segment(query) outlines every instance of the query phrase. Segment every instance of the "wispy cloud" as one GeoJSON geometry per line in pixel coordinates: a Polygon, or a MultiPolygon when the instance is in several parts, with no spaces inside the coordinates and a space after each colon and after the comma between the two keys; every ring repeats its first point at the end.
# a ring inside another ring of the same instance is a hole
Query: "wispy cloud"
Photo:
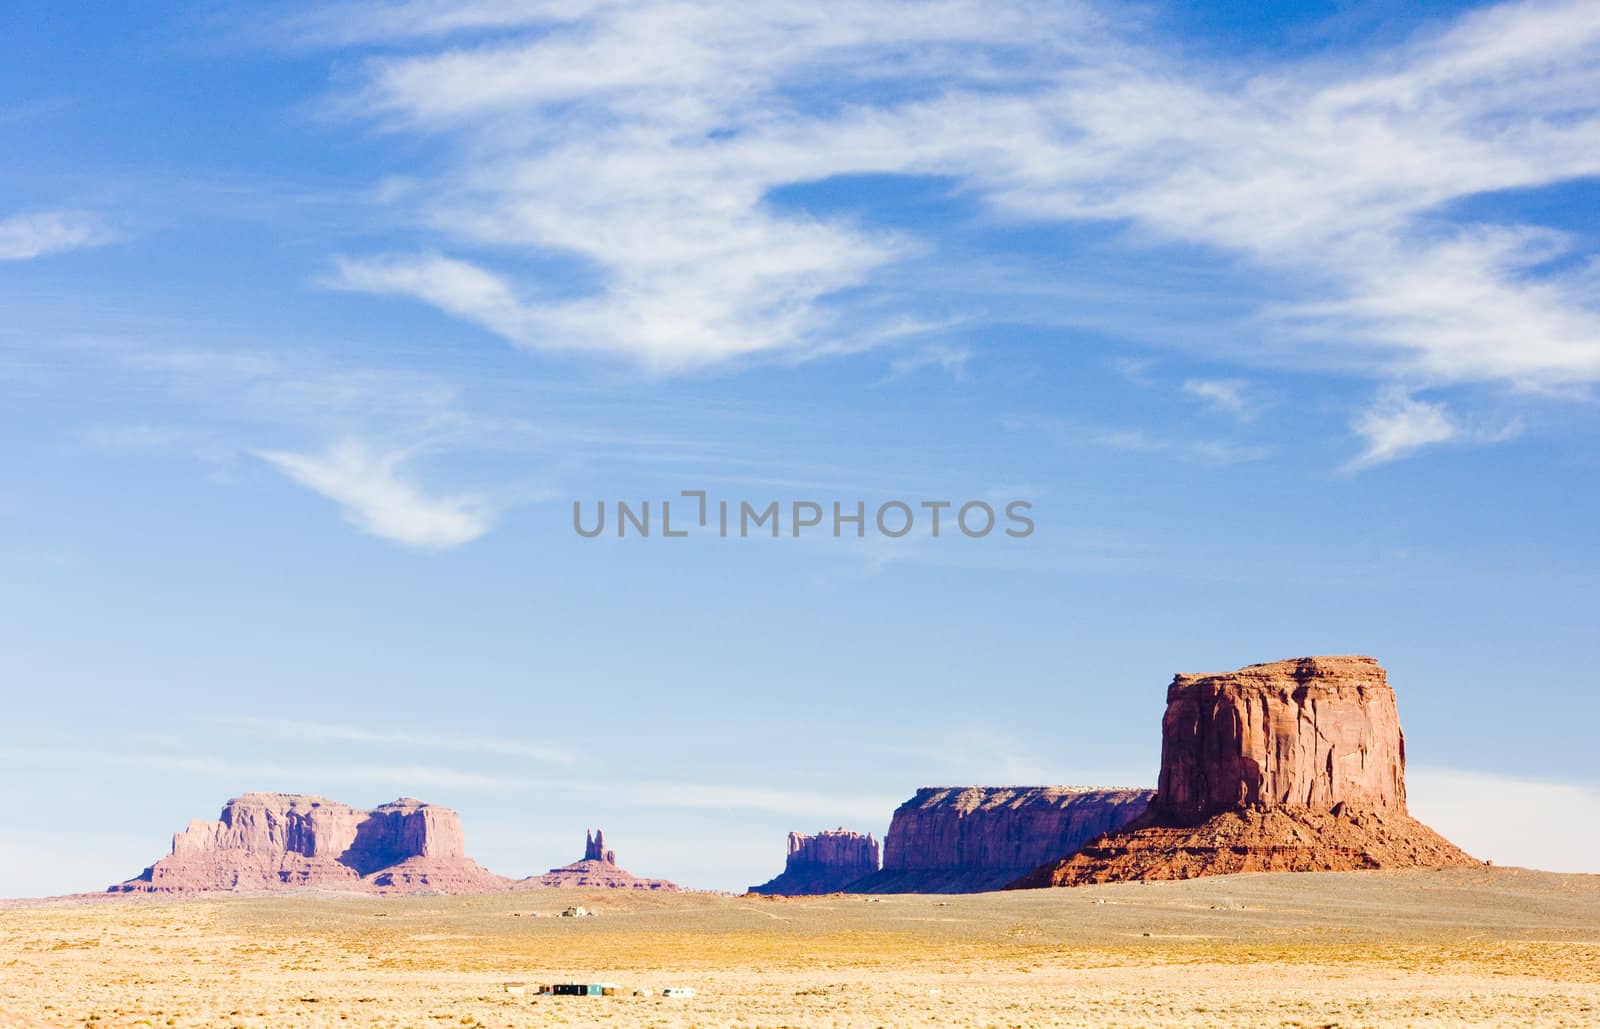
{"type": "Polygon", "coordinates": [[[1186,436],[1166,436],[1135,429],[1078,423],[1071,420],[1052,416],[1027,415],[1002,417],[1001,425],[1010,431],[1036,434],[1062,446],[1091,447],[1128,453],[1141,453],[1195,463],[1229,465],[1266,459],[1273,452],[1268,447],[1220,439],[1186,436]]]}
{"type": "Polygon", "coordinates": [[[1261,460],[1271,455],[1271,450],[1263,446],[1211,439],[1161,436],[1138,430],[1102,428],[1089,429],[1084,438],[1087,442],[1108,449],[1127,452],[1165,455],[1184,460],[1223,465],[1261,460]]]}
{"type": "Polygon", "coordinates": [[[1488,381],[1541,388],[1600,379],[1600,313],[1579,272],[1550,259],[1570,254],[1576,241],[1539,226],[1462,224],[1439,215],[1452,200],[1499,190],[1536,188],[1600,173],[1600,11],[1583,0],[1518,3],[1477,10],[1387,51],[1260,65],[1203,66],[1136,40],[1115,9],[1025,2],[870,3],[842,12],[798,4],[688,5],[652,0],[635,4],[346,4],[298,28],[337,45],[410,39],[414,51],[368,59],[357,88],[334,99],[341,111],[397,129],[458,140],[459,166],[393,201],[437,233],[438,252],[347,259],[337,277],[348,287],[414,295],[529,347],[607,351],[668,369],[766,351],[806,349],[874,328],[867,317],[838,321],[844,291],[869,290],[891,263],[940,259],[932,240],[784,212],[766,202],[774,187],[855,173],[951,177],[998,215],[1021,222],[1126,223],[1143,242],[1205,246],[1275,288],[1292,282],[1296,296],[1259,309],[1277,361],[1334,362],[1376,377],[1443,383],[1488,381]],[[574,255],[600,272],[599,291],[578,298],[539,296],[508,266],[447,256],[453,246],[574,255]],[[492,42],[456,36],[493,28],[492,42]]]}
{"type": "Polygon", "coordinates": [[[472,754],[512,756],[565,765],[574,763],[578,757],[572,749],[553,744],[480,736],[463,736],[395,730],[386,730],[302,720],[272,719],[237,716],[214,716],[203,719],[210,723],[244,731],[303,741],[347,742],[367,745],[446,750],[472,754]]]}
{"type": "Polygon", "coordinates": [[[717,810],[746,810],[824,818],[881,818],[904,798],[888,794],[823,791],[748,783],[738,786],[611,776],[532,776],[479,768],[442,767],[411,762],[354,762],[330,764],[149,752],[62,748],[0,748],[0,762],[46,765],[85,763],[139,768],[228,781],[245,788],[329,791],[353,785],[375,785],[410,795],[426,787],[489,793],[567,794],[578,797],[594,796],[635,806],[717,810]]]}
{"type": "Polygon", "coordinates": [[[1347,471],[1356,471],[1410,456],[1423,448],[1453,442],[1485,444],[1504,441],[1520,432],[1520,424],[1513,422],[1495,429],[1464,427],[1451,416],[1443,404],[1418,399],[1402,386],[1391,385],[1381,388],[1373,405],[1358,414],[1352,423],[1352,430],[1365,442],[1365,449],[1345,466],[1347,471]]]}
{"type": "Polygon", "coordinates": [[[890,795],[843,794],[799,789],[672,783],[635,783],[622,786],[619,792],[631,802],[639,805],[721,810],[725,809],[750,810],[817,817],[822,819],[845,818],[881,819],[904,798],[890,795]]]}
{"type": "Polygon", "coordinates": [[[1024,741],[1009,734],[979,727],[973,727],[949,736],[886,746],[886,751],[921,768],[938,770],[921,772],[924,782],[955,783],[978,782],[1001,782],[1026,786],[1058,785],[1109,788],[1149,788],[1155,778],[1156,768],[1068,767],[1053,759],[1057,755],[1045,755],[1032,751],[1024,741]],[[942,778],[929,780],[935,774],[942,778]]]}
{"type": "Polygon", "coordinates": [[[1236,379],[1187,379],[1180,386],[1182,392],[1199,400],[1213,410],[1243,420],[1249,420],[1253,413],[1246,400],[1246,382],[1236,379]]]}
{"type": "Polygon", "coordinates": [[[1156,380],[1152,374],[1157,362],[1149,358],[1137,358],[1119,355],[1108,360],[1107,365],[1113,372],[1126,381],[1141,388],[1150,388],[1156,385],[1156,380]]]}
{"type": "Polygon", "coordinates": [[[61,210],[18,213],[0,220],[0,261],[22,261],[56,253],[98,246],[114,241],[118,236],[97,216],[86,212],[61,210]]]}
{"type": "Polygon", "coordinates": [[[975,354],[971,347],[931,344],[895,358],[890,362],[890,370],[885,381],[896,381],[927,369],[939,369],[958,382],[965,378],[967,366],[975,354]]]}
{"type": "Polygon", "coordinates": [[[477,539],[491,529],[494,518],[483,498],[472,495],[430,497],[402,476],[402,467],[408,456],[405,451],[382,452],[356,440],[344,440],[315,455],[280,451],[261,451],[256,454],[299,484],[338,503],[347,521],[363,532],[409,546],[427,549],[449,549],[477,539]]]}
{"type": "Polygon", "coordinates": [[[1369,467],[1408,456],[1421,448],[1454,440],[1460,431],[1441,404],[1418,400],[1402,387],[1391,386],[1382,390],[1374,406],[1360,413],[1352,424],[1352,430],[1366,442],[1365,450],[1347,466],[1353,470],[1369,467]]]}
{"type": "Polygon", "coordinates": [[[226,780],[242,790],[260,788],[315,792],[356,784],[383,786],[407,793],[426,787],[491,791],[519,790],[545,786],[545,780],[534,780],[490,772],[440,767],[408,762],[389,763],[357,762],[330,764],[285,762],[230,756],[80,749],[64,746],[45,749],[0,748],[0,760],[36,764],[95,764],[165,771],[200,778],[226,780]]]}

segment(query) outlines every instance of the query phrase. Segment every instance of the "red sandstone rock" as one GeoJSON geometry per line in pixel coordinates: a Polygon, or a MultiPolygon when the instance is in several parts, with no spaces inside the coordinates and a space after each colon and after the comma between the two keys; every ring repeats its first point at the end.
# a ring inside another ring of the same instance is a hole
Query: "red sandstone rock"
{"type": "Polygon", "coordinates": [[[506,888],[510,881],[489,873],[465,856],[459,815],[452,810],[406,798],[366,811],[316,796],[252,792],[227,802],[217,822],[195,821],[174,837],[172,852],[136,878],[109,888],[109,892],[192,892],[273,890],[312,888],[380,892],[462,893],[506,888]]]}
{"type": "Polygon", "coordinates": [[[561,888],[628,889],[659,891],[677,891],[678,885],[665,880],[639,878],[618,867],[614,851],[604,849],[603,831],[586,834],[585,858],[571,864],[552,869],[544,875],[530,877],[514,883],[512,889],[561,888]]]}
{"type": "Polygon", "coordinates": [[[616,865],[615,852],[605,848],[603,830],[596,830],[591,834],[586,831],[586,838],[585,861],[595,861],[610,865],[616,865]]]}
{"type": "Polygon", "coordinates": [[[872,836],[841,829],[825,830],[813,836],[792,832],[788,834],[788,848],[785,872],[764,884],[751,887],[749,892],[758,894],[802,896],[839,892],[858,880],[877,871],[879,867],[879,844],[872,836]]]}
{"type": "Polygon", "coordinates": [[[1165,822],[1198,822],[1215,813],[1247,807],[1293,807],[1327,811],[1339,804],[1375,809],[1404,808],[1404,746],[1394,696],[1383,669],[1368,657],[1315,657],[1250,666],[1233,673],[1210,675],[1178,675],[1168,689],[1168,704],[1163,721],[1162,763],[1155,811],[1165,822]]]}
{"type": "Polygon", "coordinates": [[[1039,864],[1067,855],[1092,838],[1121,827],[1141,814],[1153,795],[1150,790],[1064,787],[926,787],[896,810],[886,839],[883,870],[849,886],[853,893],[964,893],[999,889],[1039,864]]]}
{"type": "Polygon", "coordinates": [[[1405,751],[1393,693],[1383,669],[1368,657],[1312,657],[1252,666],[1224,675],[1178,675],[1171,684],[1163,724],[1162,765],[1157,794],[1146,814],[1120,831],[1094,840],[1072,856],[1040,867],[1012,884],[1019,888],[1139,879],[1170,879],[1248,871],[1303,871],[1463,865],[1477,862],[1406,813],[1404,779],[1405,751]]]}

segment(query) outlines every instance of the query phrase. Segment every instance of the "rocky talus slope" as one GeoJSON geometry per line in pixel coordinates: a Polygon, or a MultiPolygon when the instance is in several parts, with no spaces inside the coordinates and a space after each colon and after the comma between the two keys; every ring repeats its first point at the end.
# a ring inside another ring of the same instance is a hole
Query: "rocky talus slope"
{"type": "Polygon", "coordinates": [[[1168,689],[1158,790],[1146,813],[1120,830],[1095,839],[1073,855],[1044,864],[1012,884],[1020,888],[1140,879],[1177,879],[1236,872],[1346,870],[1475,864],[1469,856],[1408,814],[1405,805],[1405,745],[1393,693],[1384,670],[1371,657],[1306,657],[1247,667],[1232,673],[1176,676],[1168,689]]]}

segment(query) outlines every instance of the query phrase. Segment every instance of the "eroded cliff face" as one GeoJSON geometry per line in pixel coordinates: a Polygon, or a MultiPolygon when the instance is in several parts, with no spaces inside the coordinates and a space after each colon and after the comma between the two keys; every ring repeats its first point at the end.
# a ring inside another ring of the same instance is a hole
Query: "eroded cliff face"
{"type": "Polygon", "coordinates": [[[1013,885],[1029,887],[1141,879],[1170,879],[1238,872],[1340,870],[1473,864],[1473,859],[1406,813],[1404,780],[1405,748],[1393,693],[1384,670],[1370,657],[1305,657],[1246,667],[1230,674],[1176,676],[1169,688],[1163,721],[1162,762],[1157,794],[1147,813],[1118,832],[1093,840],[1071,857],[1042,865],[1013,885]]]}
{"type": "Polygon", "coordinates": [[[1064,787],[926,787],[896,810],[885,842],[883,870],[849,886],[850,892],[871,893],[924,892],[980,892],[1000,888],[1040,864],[1070,854],[1091,838],[1121,827],[1143,813],[1153,794],[1150,790],[1064,787]]]}
{"type": "Polygon", "coordinates": [[[195,821],[173,838],[172,852],[135,878],[108,888],[112,892],[177,892],[247,891],[317,888],[380,892],[472,892],[505,887],[509,881],[493,875],[465,857],[461,820],[455,811],[406,797],[368,811],[312,795],[250,793],[228,801],[216,821],[195,821]]]}
{"type": "Polygon", "coordinates": [[[750,887],[750,893],[792,896],[817,895],[838,892],[879,869],[879,844],[870,833],[865,835],[840,828],[809,835],[792,832],[788,834],[786,865],[783,873],[763,885],[750,887]]]}
{"type": "Polygon", "coordinates": [[[1177,675],[1168,689],[1156,814],[1169,824],[1197,823],[1214,814],[1240,809],[1284,807],[1328,811],[1341,804],[1376,810],[1405,809],[1404,744],[1393,691],[1384,670],[1370,657],[1311,657],[1246,667],[1230,674],[1177,675]]]}

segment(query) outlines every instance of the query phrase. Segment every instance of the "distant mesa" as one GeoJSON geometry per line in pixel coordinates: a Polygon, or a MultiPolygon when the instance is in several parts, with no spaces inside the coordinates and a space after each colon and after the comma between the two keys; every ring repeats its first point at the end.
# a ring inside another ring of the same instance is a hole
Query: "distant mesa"
{"type": "Polygon", "coordinates": [[[750,887],[749,893],[766,895],[807,896],[840,892],[853,883],[879,870],[879,844],[871,834],[864,835],[839,828],[808,835],[792,832],[788,834],[786,866],[783,873],[764,884],[750,887]]]}
{"type": "Polygon", "coordinates": [[[389,894],[473,894],[548,887],[606,889],[677,890],[678,886],[663,880],[638,878],[617,867],[615,852],[606,849],[602,832],[587,836],[584,860],[518,881],[491,873],[465,856],[461,821],[456,811],[407,797],[366,811],[318,796],[256,792],[227,801],[217,821],[195,821],[173,838],[172,852],[133,879],[107,888],[111,893],[163,893],[250,892],[307,889],[389,894]]]}
{"type": "Polygon", "coordinates": [[[1162,729],[1161,772],[1155,797],[1144,816],[1058,860],[1044,863],[1012,885],[1023,888],[1134,880],[1183,879],[1207,875],[1262,871],[1295,872],[1472,865],[1478,862],[1407,813],[1404,778],[1405,747],[1394,696],[1383,668],[1369,656],[1303,658],[1249,666],[1232,673],[1176,676],[1169,687],[1162,729]]]}
{"type": "Polygon", "coordinates": [[[895,811],[885,843],[883,869],[849,885],[848,893],[965,893],[998,890],[1039,865],[1071,853],[1091,839],[1124,826],[1144,812],[1154,793],[1147,789],[1053,786],[968,787],[924,787],[895,811]]]}
{"type": "Polygon", "coordinates": [[[110,887],[108,892],[172,893],[279,890],[312,888],[384,893],[472,893],[507,889],[511,881],[492,874],[465,856],[461,821],[455,811],[406,797],[367,811],[317,796],[275,793],[249,793],[226,802],[217,821],[195,821],[173,838],[172,852],[135,878],[110,887]]]}
{"type": "Polygon", "coordinates": [[[659,891],[677,891],[680,887],[666,880],[639,878],[618,867],[614,851],[606,849],[603,832],[597,830],[586,834],[585,856],[582,860],[553,869],[543,875],[521,880],[513,887],[518,889],[547,888],[625,889],[659,891]]]}

